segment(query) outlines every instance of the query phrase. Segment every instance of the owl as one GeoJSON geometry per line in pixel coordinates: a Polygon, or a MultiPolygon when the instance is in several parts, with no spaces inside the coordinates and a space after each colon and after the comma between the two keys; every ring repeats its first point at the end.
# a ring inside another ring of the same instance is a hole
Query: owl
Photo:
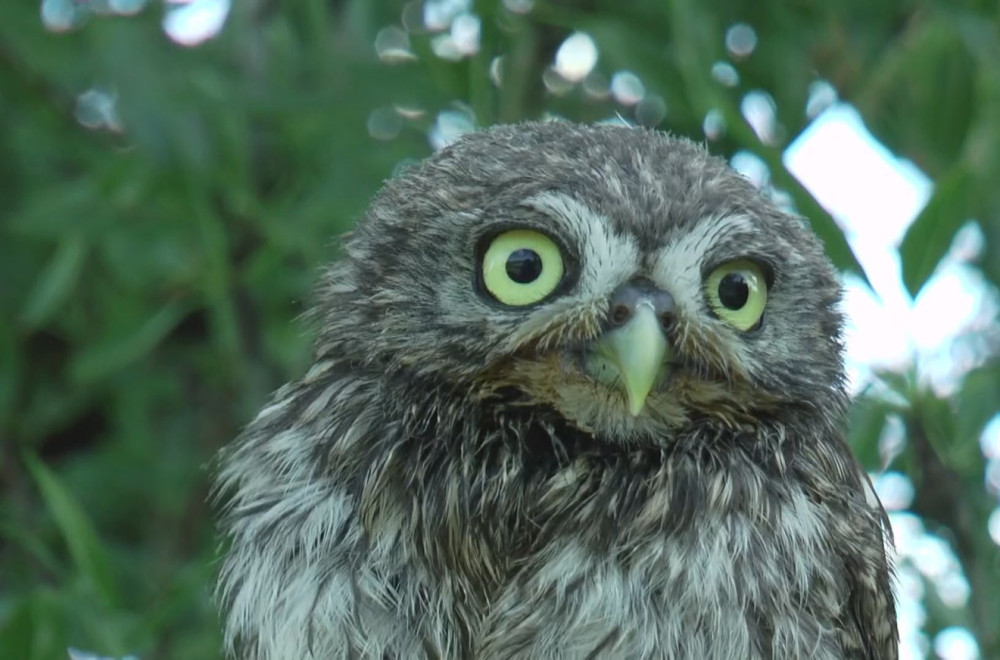
{"type": "Polygon", "coordinates": [[[781,210],[726,164],[690,141],[635,127],[554,122],[501,126],[467,136],[386,184],[321,280],[313,320],[318,330],[312,366],[301,379],[281,388],[235,442],[220,453],[217,486],[225,551],[217,592],[230,656],[250,660],[545,658],[896,658],[897,646],[886,515],[845,440],[846,394],[838,277],[804,220],[781,210]]]}

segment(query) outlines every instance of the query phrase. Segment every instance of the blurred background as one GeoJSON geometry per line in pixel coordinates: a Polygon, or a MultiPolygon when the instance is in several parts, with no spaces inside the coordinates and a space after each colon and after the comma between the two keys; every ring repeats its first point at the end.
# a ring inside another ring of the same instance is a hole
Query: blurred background
{"type": "Polygon", "coordinates": [[[0,46],[0,659],[67,658],[67,648],[147,659],[218,658],[219,630],[209,594],[217,545],[206,500],[209,460],[253,416],[271,390],[305,371],[313,330],[297,317],[308,307],[318,267],[337,256],[336,235],[351,227],[386,177],[478,127],[530,118],[625,122],[657,127],[702,141],[784,206],[809,217],[844,276],[853,406],[850,439],[890,510],[899,552],[898,592],[903,658],[1000,658],[1000,202],[1000,16],[997,3],[975,0],[726,1],[722,0],[242,0],[28,0],[4,3],[0,46]]]}

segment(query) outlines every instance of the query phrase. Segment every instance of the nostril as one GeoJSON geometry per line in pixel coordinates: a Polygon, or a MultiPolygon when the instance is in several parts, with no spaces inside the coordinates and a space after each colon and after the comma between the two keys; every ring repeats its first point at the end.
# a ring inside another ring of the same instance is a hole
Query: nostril
{"type": "Polygon", "coordinates": [[[631,311],[628,305],[622,304],[617,304],[612,310],[610,318],[612,323],[616,325],[620,325],[626,321],[631,315],[631,311]]]}

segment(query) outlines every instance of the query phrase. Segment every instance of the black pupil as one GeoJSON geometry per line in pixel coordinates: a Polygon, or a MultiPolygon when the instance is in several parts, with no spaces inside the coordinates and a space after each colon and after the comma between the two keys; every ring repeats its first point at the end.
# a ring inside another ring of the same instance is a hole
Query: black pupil
{"type": "Polygon", "coordinates": [[[719,299],[723,306],[731,310],[739,310],[745,305],[749,297],[750,289],[745,278],[742,274],[738,273],[730,273],[724,276],[719,283],[718,290],[719,299]]]}
{"type": "Polygon", "coordinates": [[[541,258],[535,251],[525,248],[521,248],[511,253],[506,262],[506,271],[509,278],[515,282],[522,284],[527,284],[536,280],[540,275],[542,271],[542,262],[541,258]]]}

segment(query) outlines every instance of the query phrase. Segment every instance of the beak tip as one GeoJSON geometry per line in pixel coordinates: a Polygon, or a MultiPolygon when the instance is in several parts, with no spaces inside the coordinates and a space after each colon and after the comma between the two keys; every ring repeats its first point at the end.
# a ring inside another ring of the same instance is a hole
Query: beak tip
{"type": "Polygon", "coordinates": [[[665,368],[664,360],[669,348],[659,320],[650,305],[641,305],[628,323],[607,333],[602,341],[610,362],[616,367],[620,376],[626,407],[630,416],[634,418],[639,416],[644,408],[650,393],[665,368]]]}
{"type": "Polygon", "coordinates": [[[629,397],[628,408],[630,416],[634,417],[638,417],[644,407],[645,402],[645,398],[637,400],[629,397]]]}

